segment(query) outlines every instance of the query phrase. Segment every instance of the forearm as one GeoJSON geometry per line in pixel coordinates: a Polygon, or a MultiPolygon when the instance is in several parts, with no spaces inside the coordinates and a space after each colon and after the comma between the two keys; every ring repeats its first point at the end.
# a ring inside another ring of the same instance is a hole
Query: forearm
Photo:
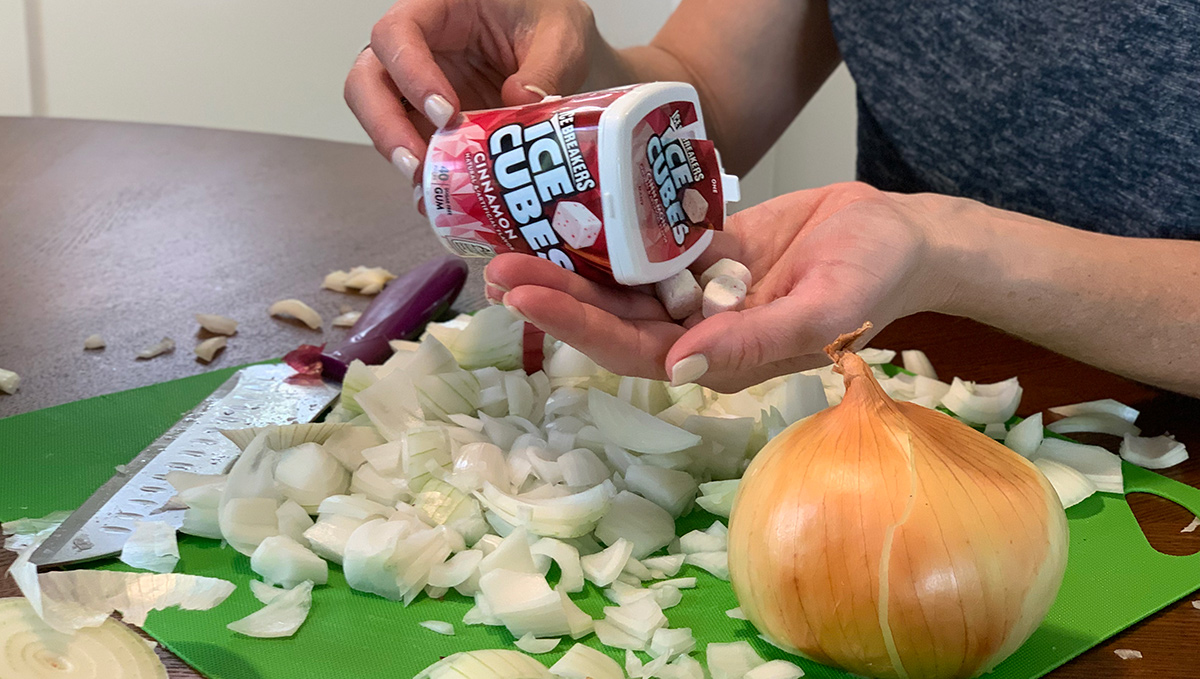
{"type": "Polygon", "coordinates": [[[930,221],[932,268],[941,279],[930,287],[937,295],[930,307],[937,311],[970,317],[1074,358],[1141,381],[1191,395],[1200,395],[1200,356],[1195,352],[1200,331],[1200,242],[1115,237],[1078,230],[960,199],[943,198],[944,204],[930,221]]]}
{"type": "Polygon", "coordinates": [[[691,83],[698,89],[708,131],[722,153],[724,165],[733,173],[744,174],[763,156],[829,76],[840,60],[829,22],[827,7],[823,0],[759,0],[736,2],[721,0],[684,0],[649,46],[616,50],[600,39],[588,55],[591,63],[586,90],[659,80],[677,80],[691,83]]]}

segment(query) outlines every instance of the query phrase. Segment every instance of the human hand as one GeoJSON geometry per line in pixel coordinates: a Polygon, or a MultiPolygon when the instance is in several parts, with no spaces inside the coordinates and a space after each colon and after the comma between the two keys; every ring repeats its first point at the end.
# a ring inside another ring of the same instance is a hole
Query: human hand
{"type": "Polygon", "coordinates": [[[569,94],[579,89],[588,74],[588,52],[602,44],[589,7],[580,0],[399,0],[373,28],[370,48],[361,52],[345,82],[345,99],[381,154],[393,162],[410,180],[420,181],[417,173],[433,131],[446,125],[458,111],[533,103],[546,94],[569,94]]]}
{"type": "Polygon", "coordinates": [[[612,372],[681,382],[695,381],[720,391],[734,391],[776,376],[826,364],[822,348],[842,332],[850,332],[869,319],[877,332],[897,318],[930,308],[946,290],[936,271],[926,265],[929,244],[927,222],[946,197],[887,194],[856,182],[788,194],[733,215],[692,270],[698,273],[719,258],[728,257],[746,264],[754,278],[743,310],[721,313],[704,320],[695,316],[681,325],[672,321],[649,289],[608,287],[582,278],[543,260],[526,255],[506,254],[493,259],[485,272],[488,299],[505,305],[559,340],[575,346],[612,372]],[[684,358],[698,355],[704,359],[690,359],[677,375],[673,367],[684,358]]]}

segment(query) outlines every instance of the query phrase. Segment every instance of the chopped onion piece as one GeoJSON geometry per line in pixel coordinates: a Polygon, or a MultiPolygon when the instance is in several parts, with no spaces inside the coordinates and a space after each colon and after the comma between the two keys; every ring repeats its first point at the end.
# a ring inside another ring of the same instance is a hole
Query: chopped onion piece
{"type": "Polygon", "coordinates": [[[517,651],[493,649],[453,654],[431,665],[420,672],[414,679],[554,679],[549,671],[538,661],[517,651]]]}
{"type": "Polygon", "coordinates": [[[455,635],[455,629],[452,623],[443,621],[428,620],[417,623],[420,626],[442,635],[453,636],[455,635]]]}
{"type": "Polygon", "coordinates": [[[174,527],[162,521],[135,521],[133,531],[127,538],[120,555],[120,560],[131,567],[153,571],[159,573],[168,573],[173,571],[180,558],[176,538],[176,531],[174,527]]]}
{"type": "Polygon", "coordinates": [[[1173,436],[1167,435],[1155,437],[1140,437],[1129,434],[1125,434],[1119,449],[1121,457],[1129,462],[1148,469],[1163,469],[1171,467],[1186,461],[1189,456],[1185,446],[1182,442],[1176,441],[1173,436]]]}
{"type": "Polygon", "coordinates": [[[729,581],[728,553],[724,551],[718,552],[700,552],[686,555],[685,559],[685,563],[698,567],[723,580],[729,581]]]}
{"type": "Polygon", "coordinates": [[[867,347],[855,352],[861,359],[869,365],[881,365],[891,363],[895,357],[897,352],[893,350],[879,349],[871,347],[867,347]]]}
{"type": "Polygon", "coordinates": [[[743,679],[747,673],[765,663],[749,643],[743,640],[730,643],[711,643],[707,645],[706,652],[707,665],[713,679],[743,679]]]}
{"type": "Polygon", "coordinates": [[[115,620],[107,619],[97,626],[68,633],[55,630],[39,619],[28,600],[15,597],[0,599],[0,639],[6,640],[0,648],[0,677],[60,677],[122,679],[164,679],[168,676],[166,669],[153,650],[153,646],[128,627],[115,620]]]}
{"type": "Polygon", "coordinates": [[[955,378],[946,394],[941,398],[941,404],[964,420],[978,424],[1003,423],[1011,419],[1019,405],[1023,391],[1015,377],[995,384],[976,384],[955,378]]]}
{"type": "Polygon", "coordinates": [[[1024,457],[1029,458],[1034,456],[1044,437],[1042,413],[1039,412],[1015,425],[1009,430],[1004,439],[1004,444],[1024,457]]]}
{"type": "Polygon", "coordinates": [[[526,653],[535,654],[542,654],[552,652],[559,644],[562,638],[547,638],[543,639],[534,637],[532,633],[527,633],[514,642],[515,646],[526,653]]]}
{"type": "Polygon", "coordinates": [[[199,313],[194,315],[196,320],[203,329],[213,334],[226,336],[235,334],[237,330],[238,322],[230,318],[214,314],[203,314],[199,313]]]}
{"type": "Polygon", "coordinates": [[[619,664],[607,655],[597,650],[582,644],[574,644],[556,663],[550,667],[551,674],[561,679],[626,679],[619,664]]]}
{"type": "Polygon", "coordinates": [[[605,621],[620,630],[641,641],[643,645],[650,643],[655,631],[667,625],[667,620],[660,607],[652,597],[642,597],[620,606],[604,607],[605,621]]]}
{"type": "Polygon", "coordinates": [[[457,587],[465,582],[475,574],[484,556],[483,552],[477,549],[471,549],[458,552],[444,562],[433,567],[430,572],[429,579],[429,584],[438,587],[457,587]]]}
{"type": "Polygon", "coordinates": [[[590,388],[588,392],[588,407],[597,427],[606,439],[623,448],[646,454],[658,454],[674,452],[698,445],[702,441],[699,436],[664,421],[598,389],[590,388]]]}
{"type": "Polygon", "coordinates": [[[520,637],[527,633],[540,637],[560,636],[570,634],[571,630],[562,596],[550,588],[544,576],[537,573],[522,573],[497,568],[482,575],[479,582],[480,590],[490,605],[493,615],[499,618],[513,636],[520,637]]]}
{"type": "Polygon", "coordinates": [[[686,472],[649,465],[630,465],[625,472],[624,479],[629,489],[665,509],[674,517],[680,517],[689,510],[697,492],[697,485],[693,476],[686,472]]]}
{"type": "Polygon", "coordinates": [[[596,523],[595,534],[598,539],[606,544],[611,545],[622,539],[626,539],[633,544],[632,557],[641,560],[670,543],[675,536],[674,520],[669,513],[654,503],[628,491],[621,491],[612,500],[608,512],[596,523]]]}
{"type": "Polygon", "coordinates": [[[290,637],[296,632],[306,619],[311,607],[313,582],[305,581],[274,598],[261,609],[241,619],[228,624],[227,628],[243,635],[260,638],[273,638],[290,637]]]}
{"type": "Polygon", "coordinates": [[[644,650],[646,642],[637,638],[618,628],[614,625],[604,620],[596,620],[594,624],[594,631],[600,643],[606,646],[627,650],[644,650]]]}
{"type": "Polygon", "coordinates": [[[1189,524],[1179,532],[1184,533],[1188,533],[1195,532],[1197,528],[1200,528],[1200,516],[1195,516],[1189,524]]]}
{"type": "Polygon", "coordinates": [[[1044,458],[1034,459],[1034,464],[1040,469],[1054,488],[1064,509],[1068,508],[1082,501],[1096,492],[1096,486],[1089,478],[1073,468],[1050,459],[1044,458]]]}
{"type": "Polygon", "coordinates": [[[518,498],[501,491],[485,481],[483,490],[476,495],[485,506],[510,525],[522,525],[535,535],[563,538],[571,538],[585,535],[594,529],[601,518],[610,514],[615,490],[610,480],[585,491],[557,498],[537,499],[518,498]]]}
{"type": "Polygon", "coordinates": [[[1066,417],[1048,424],[1047,429],[1056,433],[1063,434],[1083,432],[1092,433],[1101,433],[1122,436],[1128,435],[1137,436],[1141,433],[1140,428],[1123,418],[1107,413],[1085,413],[1066,417]]]}
{"type": "Polygon", "coordinates": [[[105,348],[106,343],[103,337],[98,334],[93,334],[84,339],[84,350],[96,350],[105,348]]]}
{"type": "Polygon", "coordinates": [[[581,564],[583,575],[587,580],[600,587],[605,587],[613,583],[624,569],[626,562],[630,559],[634,547],[633,543],[623,538],[618,538],[609,547],[598,553],[581,557],[581,564]]]}
{"type": "Polygon", "coordinates": [[[730,516],[734,499],[740,479],[716,481],[700,484],[699,489],[701,496],[695,501],[699,506],[709,512],[725,518],[730,516]]]}
{"type": "Polygon", "coordinates": [[[1089,478],[1099,491],[1120,494],[1124,492],[1123,478],[1120,458],[1101,447],[1081,444],[1047,437],[1039,446],[1034,459],[1047,458],[1073,468],[1089,478]]]}
{"type": "Polygon", "coordinates": [[[990,423],[985,426],[984,434],[994,439],[1002,441],[1007,437],[1007,426],[1003,423],[990,423]]]}
{"type": "MultiPolygon", "coordinates": [[[[694,530],[680,537],[680,548],[683,555],[704,552],[724,551],[728,543],[726,534],[714,531],[713,532],[694,530]]],[[[724,525],[717,522],[712,525],[724,525]]]]}
{"type": "Polygon", "coordinates": [[[245,451],[259,434],[266,434],[262,445],[269,450],[282,451],[306,443],[317,443],[323,445],[332,440],[345,430],[355,430],[368,429],[363,427],[351,427],[344,423],[323,422],[268,426],[233,430],[221,430],[221,434],[234,443],[240,450],[245,451]]]}
{"type": "Polygon", "coordinates": [[[328,566],[325,561],[292,538],[284,535],[278,535],[264,539],[258,546],[251,557],[251,570],[263,577],[266,583],[290,589],[305,581],[309,581],[315,584],[326,584],[328,575],[328,566]]]}
{"type": "MultiPolygon", "coordinates": [[[[694,577],[679,577],[652,583],[648,586],[652,589],[663,587],[672,587],[678,589],[688,589],[695,588],[698,580],[694,577]]],[[[686,556],[684,555],[677,555],[682,559],[686,556]]]]}
{"type": "Polygon", "coordinates": [[[669,659],[681,654],[689,653],[695,648],[696,642],[690,628],[659,628],[653,633],[648,652],[654,657],[660,657],[665,656],[669,659]]]}
{"type": "Polygon", "coordinates": [[[1135,659],[1139,659],[1143,658],[1143,654],[1139,651],[1131,649],[1117,649],[1113,652],[1123,660],[1135,659]]]}
{"type": "Polygon", "coordinates": [[[304,531],[304,537],[308,542],[312,551],[324,559],[339,564],[343,564],[346,545],[350,537],[366,520],[359,519],[339,514],[322,514],[314,526],[304,531]]]}
{"type": "Polygon", "coordinates": [[[251,592],[260,603],[268,604],[276,598],[290,591],[280,587],[273,586],[261,581],[255,580],[250,580],[250,586],[251,592]]]}
{"type": "Polygon", "coordinates": [[[352,474],[348,491],[353,494],[360,494],[371,500],[380,504],[391,505],[411,497],[409,485],[405,479],[385,476],[376,471],[372,465],[364,464],[352,474]]]}
{"type": "Polygon", "coordinates": [[[938,379],[936,372],[930,361],[924,352],[920,350],[903,350],[901,354],[904,369],[916,375],[925,377],[934,380],[938,379]]]}
{"type": "Polygon", "coordinates": [[[273,303],[268,310],[269,315],[281,317],[285,316],[294,318],[307,325],[310,329],[319,330],[322,325],[322,319],[319,313],[303,302],[297,299],[285,299],[273,303]]]}
{"type": "Polygon", "coordinates": [[[575,547],[553,538],[542,538],[530,547],[531,555],[535,557],[541,555],[553,560],[560,570],[560,578],[555,588],[559,591],[570,593],[576,593],[583,590],[585,578],[579,553],[575,547]]]}
{"type": "Polygon", "coordinates": [[[1138,410],[1112,399],[1097,400],[1049,408],[1050,412],[1067,417],[1089,414],[1106,414],[1118,417],[1130,423],[1135,422],[1140,414],[1138,410]]]}
{"type": "Polygon", "coordinates": [[[325,452],[321,444],[309,442],[282,451],[275,472],[275,479],[284,497],[293,500],[309,511],[316,511],[321,501],[330,496],[344,493],[349,488],[351,477],[348,471],[332,456],[325,452]]]}
{"type": "MultiPolygon", "coordinates": [[[[148,360],[156,357],[162,354],[175,351],[175,343],[170,337],[164,337],[158,343],[147,348],[137,354],[137,359],[148,360]]],[[[2,388],[3,379],[0,374],[0,388],[2,388]]]]}
{"type": "Polygon", "coordinates": [[[796,665],[785,660],[779,659],[775,659],[767,662],[752,669],[743,676],[743,679],[798,679],[804,676],[804,671],[796,665]]]}
{"type": "Polygon", "coordinates": [[[670,555],[646,558],[641,561],[642,565],[664,576],[669,577],[676,575],[683,564],[684,560],[684,554],[670,555]]]}
{"type": "Polygon", "coordinates": [[[331,325],[335,327],[353,327],[362,315],[362,311],[349,311],[340,314],[332,320],[331,325]]]}

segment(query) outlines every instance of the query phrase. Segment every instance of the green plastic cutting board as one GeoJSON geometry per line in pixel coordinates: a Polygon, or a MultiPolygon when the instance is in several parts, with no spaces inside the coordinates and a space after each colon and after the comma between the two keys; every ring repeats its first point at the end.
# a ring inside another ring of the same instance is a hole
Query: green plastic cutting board
{"type": "MultiPolygon", "coordinates": [[[[444,602],[421,598],[408,607],[349,589],[336,566],[331,569],[329,586],[317,588],[310,618],[292,639],[262,640],[237,636],[224,626],[260,607],[246,585],[252,577],[247,558],[210,540],[182,536],[179,572],[230,579],[240,587],[226,602],[208,612],[153,611],[145,627],[159,641],[207,676],[222,679],[295,679],[307,677],[407,678],[444,655],[465,649],[512,647],[512,638],[503,628],[461,625],[471,601],[451,593],[444,602]],[[457,636],[442,636],[416,625],[425,619],[454,622],[457,636]]],[[[102,482],[226,379],[235,369],[230,369],[87,400],[0,420],[0,458],[5,469],[0,486],[0,519],[6,520],[77,507],[102,482]]],[[[1108,637],[1185,596],[1200,586],[1200,556],[1167,556],[1149,546],[1124,498],[1100,493],[1069,510],[1071,538],[1068,570],[1056,603],[1035,635],[989,676],[998,679],[1030,679],[1042,675],[1108,637]]],[[[802,665],[810,677],[847,677],[845,673],[793,658],[762,642],[748,623],[726,617],[725,611],[737,605],[729,585],[690,566],[679,575],[697,575],[699,588],[685,592],[683,603],[666,611],[672,627],[691,627],[700,644],[747,639],[766,658],[788,657],[802,665]]],[[[1159,494],[1200,515],[1200,491],[1127,464],[1125,489],[1159,494]]],[[[599,618],[605,602],[600,592],[591,587],[579,603],[585,611],[599,618]]],[[[679,522],[680,533],[710,524],[714,517],[697,511],[679,522]]],[[[540,658],[549,664],[557,659],[570,641],[540,658]]],[[[599,647],[593,636],[586,643],[599,647]]]]}

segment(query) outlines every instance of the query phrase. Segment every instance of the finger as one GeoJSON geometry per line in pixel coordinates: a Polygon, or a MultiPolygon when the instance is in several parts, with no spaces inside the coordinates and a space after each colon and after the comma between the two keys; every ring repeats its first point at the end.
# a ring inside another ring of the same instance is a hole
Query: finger
{"type": "Polygon", "coordinates": [[[413,125],[401,101],[401,97],[386,71],[371,50],[365,50],[357,59],[345,82],[344,94],[346,102],[380,153],[397,167],[411,183],[415,179],[426,150],[426,142],[413,125]]]}
{"type": "Polygon", "coordinates": [[[501,97],[506,105],[517,105],[537,102],[546,95],[561,95],[573,93],[581,87],[586,76],[586,58],[579,26],[586,25],[571,13],[576,10],[574,4],[562,7],[563,13],[540,21],[528,37],[522,40],[517,49],[518,70],[506,79],[501,89],[501,97]]]}
{"type": "Polygon", "coordinates": [[[664,359],[668,350],[684,331],[674,323],[643,320],[635,321],[619,317],[602,309],[581,302],[563,291],[525,284],[504,294],[504,305],[550,335],[583,352],[604,368],[617,374],[644,377],[661,380],[666,378],[664,359]]]}
{"type": "Polygon", "coordinates": [[[655,297],[633,288],[602,285],[560,267],[546,260],[530,255],[515,253],[505,253],[493,259],[485,270],[485,279],[488,284],[503,290],[513,290],[521,286],[537,286],[563,292],[584,304],[592,306],[615,316],[631,320],[653,320],[671,322],[669,315],[655,297]]]}
{"type": "Polygon", "coordinates": [[[443,38],[445,33],[457,33],[456,27],[451,24],[453,10],[467,11],[458,3],[441,0],[402,0],[395,4],[373,28],[371,38],[371,49],[398,89],[424,116],[438,128],[444,127],[454,116],[459,109],[459,100],[441,67],[436,63],[429,44],[432,39],[443,38]]]}
{"type": "Polygon", "coordinates": [[[706,319],[687,331],[667,354],[667,369],[677,382],[681,379],[675,373],[681,362],[688,381],[699,380],[704,374],[715,380],[728,379],[730,375],[754,372],[762,366],[821,351],[822,347],[837,336],[831,329],[832,325],[850,327],[840,316],[827,305],[792,296],[788,296],[741,311],[724,312],[706,319]]]}

